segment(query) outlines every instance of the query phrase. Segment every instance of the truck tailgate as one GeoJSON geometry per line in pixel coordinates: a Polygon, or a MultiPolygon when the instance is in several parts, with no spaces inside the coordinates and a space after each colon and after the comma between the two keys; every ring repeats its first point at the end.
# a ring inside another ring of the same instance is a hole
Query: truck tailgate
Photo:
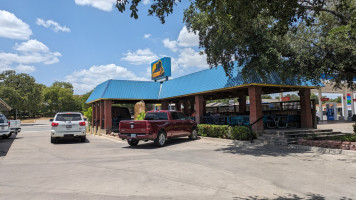
{"type": "Polygon", "coordinates": [[[120,121],[119,127],[119,131],[121,134],[126,133],[149,133],[149,129],[148,126],[150,126],[150,122],[146,120],[142,120],[138,121],[120,121]]]}

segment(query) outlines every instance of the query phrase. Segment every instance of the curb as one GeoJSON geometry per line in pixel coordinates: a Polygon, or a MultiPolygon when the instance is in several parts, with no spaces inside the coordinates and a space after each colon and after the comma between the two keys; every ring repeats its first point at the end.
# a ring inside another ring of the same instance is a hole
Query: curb
{"type": "Polygon", "coordinates": [[[349,150],[333,149],[318,147],[309,146],[295,145],[288,145],[288,148],[294,149],[307,150],[319,153],[326,154],[338,154],[349,155],[356,156],[356,151],[349,150]]]}

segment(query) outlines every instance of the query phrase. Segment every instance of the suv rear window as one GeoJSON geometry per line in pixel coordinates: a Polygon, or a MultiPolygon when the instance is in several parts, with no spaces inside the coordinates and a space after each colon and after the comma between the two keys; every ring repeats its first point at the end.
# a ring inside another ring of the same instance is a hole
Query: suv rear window
{"type": "Polygon", "coordinates": [[[55,120],[56,121],[81,121],[82,119],[81,115],[79,114],[57,114],[57,116],[55,120]]]}
{"type": "Polygon", "coordinates": [[[145,120],[168,120],[167,113],[163,112],[158,112],[156,113],[147,113],[145,117],[145,120]]]}
{"type": "Polygon", "coordinates": [[[0,123],[6,123],[6,119],[7,120],[5,116],[4,115],[0,115],[0,123]]]}

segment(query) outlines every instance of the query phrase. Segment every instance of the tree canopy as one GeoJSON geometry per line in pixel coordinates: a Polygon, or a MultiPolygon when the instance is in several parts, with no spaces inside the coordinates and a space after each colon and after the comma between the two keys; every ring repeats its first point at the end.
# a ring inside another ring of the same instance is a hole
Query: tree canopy
{"type": "Polygon", "coordinates": [[[59,111],[82,111],[87,110],[88,106],[84,103],[91,93],[91,91],[83,95],[74,95],[72,83],[55,81],[50,87],[46,87],[45,85],[37,83],[33,77],[24,73],[16,73],[16,71],[10,70],[9,71],[5,71],[0,74],[0,98],[4,100],[12,109],[7,117],[16,115],[16,110],[20,117],[34,117],[39,115],[42,116],[52,116],[59,111]]]}
{"type": "MultiPolygon", "coordinates": [[[[336,86],[346,83],[349,87],[356,88],[353,79],[356,75],[356,0],[233,0],[192,0],[189,7],[184,11],[184,21],[188,29],[199,35],[200,45],[207,56],[207,61],[210,67],[223,66],[227,74],[230,75],[236,64],[246,78],[256,72],[264,78],[272,72],[277,72],[284,80],[293,77],[302,82],[307,80],[317,84],[323,77],[337,82],[336,86]]],[[[164,23],[165,17],[172,13],[175,5],[181,1],[174,0],[153,0],[151,7],[148,11],[149,15],[158,17],[164,23]]],[[[141,0],[117,0],[117,7],[120,12],[125,11],[125,7],[129,6],[131,13],[131,17],[138,18],[137,7],[141,0]]]]}

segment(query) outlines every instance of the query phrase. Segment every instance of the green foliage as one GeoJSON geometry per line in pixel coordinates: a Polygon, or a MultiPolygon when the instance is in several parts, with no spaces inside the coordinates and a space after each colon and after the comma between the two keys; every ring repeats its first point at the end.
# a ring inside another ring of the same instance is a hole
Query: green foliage
{"type": "MultiPolygon", "coordinates": [[[[202,136],[213,137],[230,139],[243,140],[249,140],[250,136],[250,131],[248,127],[242,126],[237,126],[233,127],[226,125],[217,125],[203,124],[199,124],[198,127],[198,135],[202,136]]],[[[255,139],[257,138],[255,133],[253,131],[253,138],[255,139]]]]}
{"type": "Polygon", "coordinates": [[[36,83],[34,78],[27,74],[22,73],[18,74],[12,70],[8,70],[10,71],[5,71],[0,74],[0,97],[13,109],[12,114],[14,116],[17,109],[19,116],[27,115],[31,116],[35,116],[38,112],[41,106],[43,101],[42,94],[43,85],[36,83]]]}
{"type": "MultiPolygon", "coordinates": [[[[248,127],[242,126],[236,126],[232,128],[232,135],[231,133],[232,139],[247,141],[250,140],[250,131],[248,127]]],[[[253,138],[255,139],[257,138],[255,133],[253,132],[251,133],[253,138]]]]}
{"type": "Polygon", "coordinates": [[[86,110],[86,111],[83,112],[85,117],[87,118],[89,126],[90,124],[91,126],[92,118],[92,107],[88,107],[86,110]]]}
{"type": "Polygon", "coordinates": [[[81,112],[83,109],[83,105],[82,107],[83,102],[82,98],[73,95],[73,87],[70,83],[60,82],[54,82],[51,87],[49,87],[45,88],[43,93],[44,97],[44,101],[48,104],[48,110],[47,110],[49,114],[55,114],[56,112],[65,111],[76,111],[81,112]]]}
{"type": "Polygon", "coordinates": [[[231,127],[227,125],[217,125],[203,124],[199,124],[198,127],[198,135],[211,137],[224,138],[230,138],[231,132],[231,127]]]}
{"type": "Polygon", "coordinates": [[[356,133],[356,121],[353,125],[353,131],[355,135],[356,133]]]}
{"type": "Polygon", "coordinates": [[[141,112],[137,117],[136,120],[144,120],[146,113],[145,112],[141,112]]]}
{"type": "MultiPolygon", "coordinates": [[[[288,78],[294,78],[300,82],[310,80],[317,84],[323,74],[335,81],[337,86],[345,81],[349,87],[355,87],[353,79],[356,75],[356,0],[323,0],[317,1],[305,0],[218,0],[192,0],[190,5],[184,12],[184,21],[188,29],[199,35],[200,45],[207,57],[208,64],[212,67],[222,65],[228,75],[232,73],[236,61],[245,78],[251,78],[256,73],[266,80],[272,72],[278,73],[285,84],[288,78]]],[[[166,16],[172,13],[177,0],[155,0],[148,11],[149,15],[156,15],[164,24],[166,16]]],[[[138,18],[138,6],[141,0],[117,0],[117,7],[120,12],[125,11],[125,6],[130,6],[131,17],[138,18]]]]}

